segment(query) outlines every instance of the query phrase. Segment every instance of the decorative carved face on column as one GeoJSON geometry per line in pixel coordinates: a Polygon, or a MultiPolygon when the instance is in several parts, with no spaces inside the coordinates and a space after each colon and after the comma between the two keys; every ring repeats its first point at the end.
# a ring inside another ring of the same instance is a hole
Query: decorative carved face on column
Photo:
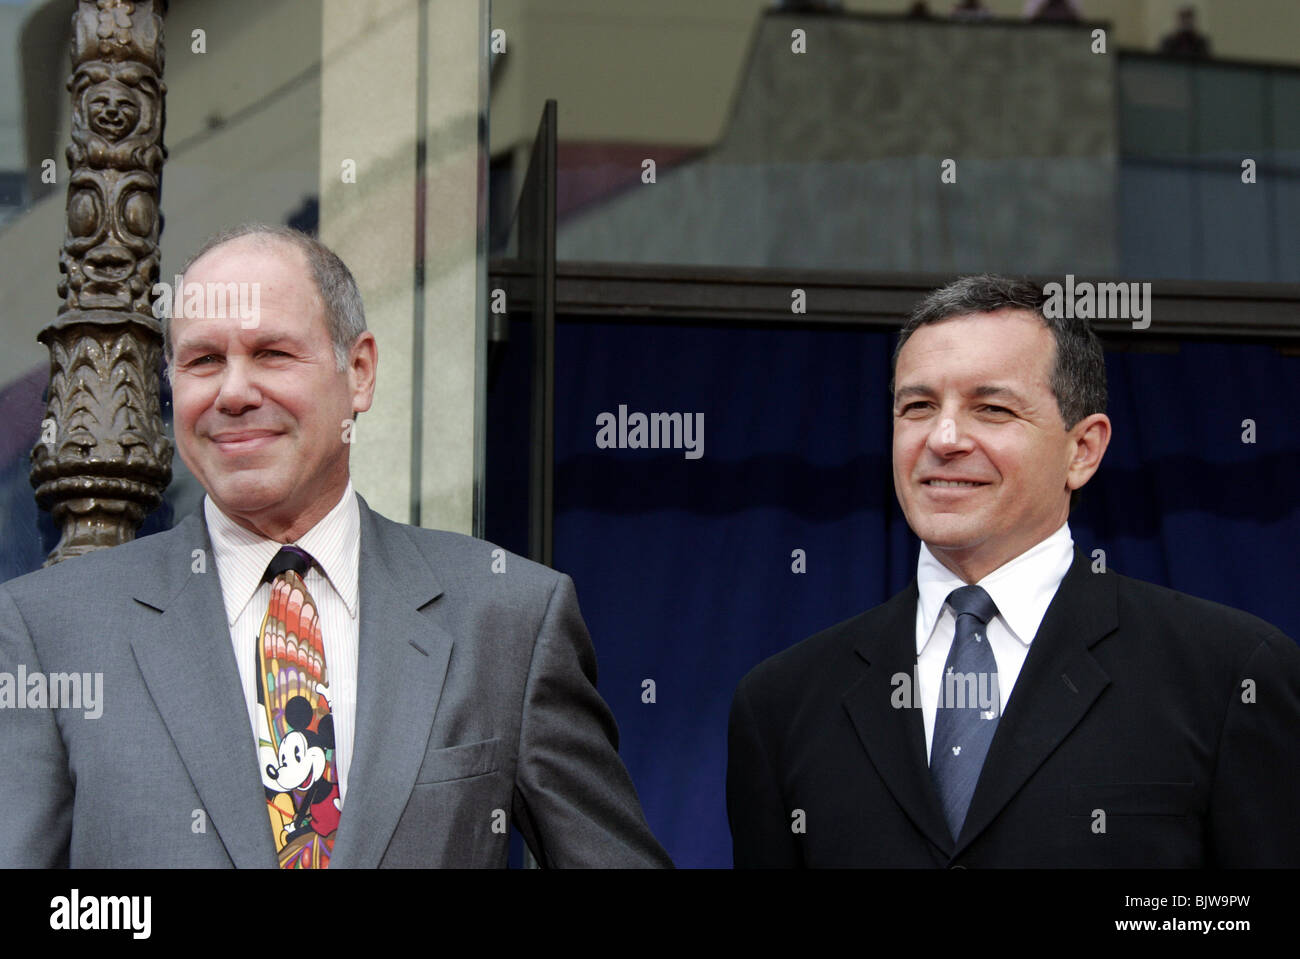
{"type": "Polygon", "coordinates": [[[160,274],[157,245],[158,211],[154,194],[156,179],[142,170],[109,179],[93,170],[82,169],[74,173],[70,182],[67,212],[68,233],[61,262],[67,277],[60,283],[60,292],[73,309],[117,309],[150,314],[150,290],[160,274]]]}
{"type": "Polygon", "coordinates": [[[141,63],[92,61],[78,68],[68,84],[73,96],[73,126],[69,160],[74,167],[83,163],[99,168],[108,167],[119,169],[145,167],[156,173],[162,162],[158,145],[161,135],[162,98],[165,88],[151,68],[141,63]]]}
{"type": "Polygon", "coordinates": [[[142,110],[136,92],[115,79],[111,79],[93,85],[82,94],[83,108],[91,130],[110,141],[116,142],[136,131],[142,110]]]}
{"type": "Polygon", "coordinates": [[[95,61],[81,65],[69,83],[73,96],[73,142],[67,154],[72,168],[67,207],[68,230],[60,266],[65,276],[58,288],[67,309],[113,309],[150,314],[149,292],[159,277],[157,175],[163,160],[159,146],[163,88],[152,69],[144,64],[95,61]]]}

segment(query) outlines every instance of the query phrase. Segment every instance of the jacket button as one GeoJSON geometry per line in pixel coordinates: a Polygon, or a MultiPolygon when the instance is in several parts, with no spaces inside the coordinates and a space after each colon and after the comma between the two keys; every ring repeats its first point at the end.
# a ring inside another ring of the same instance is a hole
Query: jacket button
{"type": "Polygon", "coordinates": [[[965,870],[967,867],[959,863],[950,866],[950,869],[955,870],[965,870]]]}

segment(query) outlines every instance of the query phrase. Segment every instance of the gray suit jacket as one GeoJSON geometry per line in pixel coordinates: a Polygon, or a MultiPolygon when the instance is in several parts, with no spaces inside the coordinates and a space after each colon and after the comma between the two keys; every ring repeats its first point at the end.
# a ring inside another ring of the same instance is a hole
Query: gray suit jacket
{"type": "MultiPolygon", "coordinates": [[[[492,573],[492,545],[469,537],[397,524],[378,515],[360,500],[359,670],[354,758],[330,867],[502,867],[508,860],[508,822],[514,823],[544,866],[671,866],[644,820],[632,782],[618,757],[615,720],[595,688],[596,662],[569,577],[509,554],[504,572],[492,573]]],[[[276,862],[263,789],[202,510],[167,531],[0,584],[0,673],[19,674],[102,673],[102,716],[71,708],[0,708],[0,866],[147,867],[270,867],[276,862]]]]}

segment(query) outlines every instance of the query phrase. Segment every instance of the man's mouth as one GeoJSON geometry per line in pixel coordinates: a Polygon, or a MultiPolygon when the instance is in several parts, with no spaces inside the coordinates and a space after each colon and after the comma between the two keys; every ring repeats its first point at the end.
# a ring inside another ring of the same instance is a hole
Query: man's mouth
{"type": "Polygon", "coordinates": [[[228,452],[240,452],[258,447],[274,439],[278,434],[265,430],[251,430],[218,434],[211,436],[211,440],[222,450],[228,452]]]}
{"type": "Polygon", "coordinates": [[[922,485],[933,488],[971,488],[983,486],[988,484],[983,482],[971,481],[960,481],[931,479],[931,480],[924,481],[922,485]]]}

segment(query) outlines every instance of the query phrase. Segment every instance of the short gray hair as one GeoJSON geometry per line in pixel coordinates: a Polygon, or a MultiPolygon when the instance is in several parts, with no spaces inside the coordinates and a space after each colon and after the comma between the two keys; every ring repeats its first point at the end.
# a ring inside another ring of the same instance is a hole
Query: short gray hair
{"type": "MultiPolygon", "coordinates": [[[[303,253],[322,301],[328,330],[335,355],[337,372],[346,370],[350,348],[366,329],[363,301],[351,271],[336,254],[313,236],[288,227],[248,222],[212,235],[185,263],[181,271],[182,277],[197,260],[217,247],[242,237],[251,236],[287,243],[303,253]]],[[[169,381],[172,375],[172,348],[169,319],[165,316],[162,320],[164,353],[167,361],[169,381]]],[[[174,291],[173,296],[180,296],[182,291],[174,291]]]]}
{"type": "MultiPolygon", "coordinates": [[[[917,305],[901,330],[891,363],[890,395],[893,399],[897,361],[904,344],[919,327],[957,317],[1011,308],[1024,310],[1036,316],[1052,333],[1055,344],[1055,356],[1048,381],[1067,431],[1088,415],[1106,412],[1108,400],[1106,373],[1102,344],[1087,320],[1073,317],[1047,317],[1042,307],[1047,298],[1042,288],[1026,280],[986,273],[966,276],[930,293],[917,305]]],[[[1071,492],[1071,507],[1076,502],[1079,490],[1071,492]]]]}

